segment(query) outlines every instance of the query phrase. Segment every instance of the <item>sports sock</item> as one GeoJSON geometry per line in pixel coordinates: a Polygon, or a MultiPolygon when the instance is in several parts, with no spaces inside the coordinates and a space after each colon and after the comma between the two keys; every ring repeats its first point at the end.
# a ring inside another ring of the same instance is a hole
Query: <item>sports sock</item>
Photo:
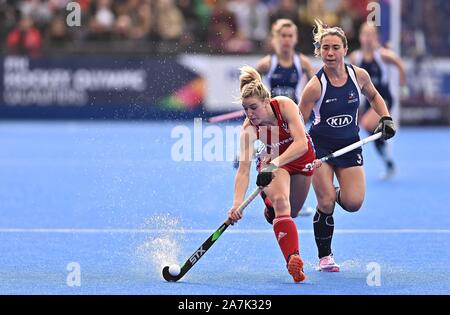
{"type": "Polygon", "coordinates": [[[284,215],[282,216],[278,216],[274,219],[273,224],[273,229],[279,245],[282,252],[287,262],[288,262],[289,256],[295,254],[299,254],[299,245],[297,228],[295,223],[292,218],[288,215],[284,215]]]}
{"type": "Polygon", "coordinates": [[[394,168],[394,163],[389,153],[387,143],[385,140],[378,139],[374,141],[377,152],[379,153],[386,165],[386,167],[388,171],[392,171],[394,168]]]}
{"type": "Polygon", "coordinates": [[[324,213],[317,208],[317,210],[313,220],[313,223],[315,239],[318,250],[318,254],[319,258],[327,256],[331,254],[331,245],[334,228],[334,220],[332,214],[329,215],[324,213]]]}
{"type": "Polygon", "coordinates": [[[378,153],[383,157],[386,155],[386,141],[381,139],[378,139],[374,141],[375,147],[378,153]]]}

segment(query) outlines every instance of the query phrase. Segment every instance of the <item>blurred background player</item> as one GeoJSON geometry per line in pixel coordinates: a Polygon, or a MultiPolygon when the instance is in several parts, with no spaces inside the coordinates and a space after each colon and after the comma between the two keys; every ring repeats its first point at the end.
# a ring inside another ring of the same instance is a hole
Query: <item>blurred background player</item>
{"type": "MultiPolygon", "coordinates": [[[[393,98],[389,86],[390,73],[389,72],[389,65],[393,65],[398,69],[399,73],[400,84],[402,87],[403,95],[407,93],[405,68],[399,56],[394,51],[380,46],[378,32],[376,27],[365,22],[361,27],[359,38],[361,48],[352,52],[349,57],[351,63],[366,70],[370,76],[375,87],[381,95],[390,111],[393,104],[393,98]]],[[[379,116],[365,99],[362,107],[362,114],[358,122],[367,132],[372,133],[378,124],[379,116]]],[[[388,179],[393,176],[395,171],[395,166],[393,158],[390,154],[385,140],[379,139],[374,142],[376,150],[383,160],[386,167],[386,171],[382,178],[388,179]]]]}
{"type": "Polygon", "coordinates": [[[235,179],[233,207],[229,210],[229,218],[235,222],[241,218],[241,214],[236,210],[243,201],[248,187],[254,142],[259,139],[266,145],[269,155],[260,164],[257,185],[264,187],[267,205],[265,214],[268,222],[272,224],[278,243],[286,261],[288,270],[295,282],[301,282],[306,278],[303,272],[303,263],[299,255],[299,247],[297,227],[292,218],[296,216],[302,207],[310,188],[312,171],[304,168],[306,164],[313,161],[315,156],[311,141],[306,132],[298,111],[298,105],[288,98],[281,96],[271,99],[270,93],[261,81],[261,77],[255,69],[249,66],[244,66],[241,70],[240,81],[241,101],[247,117],[243,124],[240,139],[240,163],[235,179]]]}
{"type": "MultiPolygon", "coordinates": [[[[347,53],[348,45],[344,31],[338,27],[326,27],[320,20],[316,20],[316,28],[314,33],[315,47],[315,55],[321,58],[324,65],[314,78],[309,81],[303,92],[300,104],[301,113],[307,119],[313,109],[315,114],[315,120],[310,129],[310,133],[318,159],[359,140],[359,128],[357,122],[357,114],[362,93],[365,96],[375,111],[381,118],[375,132],[382,131],[384,140],[392,137],[395,133],[395,128],[386,105],[383,99],[372,83],[369,74],[364,69],[344,63],[344,58],[347,53]]],[[[358,211],[362,205],[365,193],[365,175],[363,165],[362,149],[358,148],[339,157],[330,160],[322,165],[318,160],[318,168],[313,177],[313,186],[318,202],[317,211],[313,220],[314,232],[319,258],[318,270],[322,271],[335,272],[339,271],[339,265],[335,263],[331,247],[334,225],[333,213],[336,201],[345,210],[349,212],[358,211]],[[341,188],[336,188],[333,183],[334,175],[337,179],[341,188]]]]}
{"type": "Polygon", "coordinates": [[[300,98],[301,90],[301,81],[304,74],[308,81],[314,76],[314,70],[308,57],[295,51],[298,40],[298,32],[297,27],[290,19],[277,19],[272,26],[272,45],[274,50],[274,54],[268,55],[262,58],[258,63],[256,68],[260,74],[264,76],[266,85],[269,86],[272,97],[279,96],[285,96],[291,98],[297,105],[300,98]]]}

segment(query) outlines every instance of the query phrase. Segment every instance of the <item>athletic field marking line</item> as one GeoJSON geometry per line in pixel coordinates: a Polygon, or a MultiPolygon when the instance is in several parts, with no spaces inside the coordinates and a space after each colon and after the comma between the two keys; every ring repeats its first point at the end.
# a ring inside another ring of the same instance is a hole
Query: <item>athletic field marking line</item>
{"type": "MultiPolygon", "coordinates": [[[[208,229],[136,229],[114,228],[0,228],[0,233],[44,233],[77,234],[211,234],[216,230],[208,229]]],[[[340,234],[450,234],[450,229],[338,229],[333,232],[335,233],[340,234]]],[[[273,233],[273,229],[236,229],[232,230],[228,230],[226,234],[262,234],[273,233]]],[[[298,234],[313,234],[313,230],[298,230],[298,234]]]]}

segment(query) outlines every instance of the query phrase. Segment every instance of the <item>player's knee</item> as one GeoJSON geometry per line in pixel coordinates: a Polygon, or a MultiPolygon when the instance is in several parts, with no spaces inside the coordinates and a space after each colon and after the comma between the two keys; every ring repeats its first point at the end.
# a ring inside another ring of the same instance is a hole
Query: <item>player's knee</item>
{"type": "Polygon", "coordinates": [[[290,212],[289,209],[290,207],[289,200],[288,196],[282,194],[278,194],[270,197],[274,208],[277,213],[283,213],[287,211],[289,211],[288,213],[290,212]]]}
{"type": "Polygon", "coordinates": [[[321,211],[326,214],[330,214],[333,213],[335,206],[335,198],[330,196],[330,197],[321,198],[318,202],[318,206],[321,211]]]}
{"type": "Polygon", "coordinates": [[[351,202],[346,202],[342,203],[341,207],[345,210],[349,212],[356,212],[360,210],[362,206],[362,202],[357,201],[353,201],[351,202]]]}

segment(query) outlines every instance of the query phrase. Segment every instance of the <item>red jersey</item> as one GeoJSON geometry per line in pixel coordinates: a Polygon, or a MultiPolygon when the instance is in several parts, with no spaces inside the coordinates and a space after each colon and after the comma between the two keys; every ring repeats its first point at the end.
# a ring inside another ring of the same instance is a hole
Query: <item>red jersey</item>
{"type": "MultiPolygon", "coordinates": [[[[276,117],[277,117],[278,127],[270,126],[255,126],[257,133],[257,138],[266,144],[266,150],[271,160],[275,156],[281,155],[289,146],[294,141],[290,133],[288,124],[284,120],[281,114],[278,101],[276,99],[272,99],[270,103],[272,109],[276,117]]],[[[305,169],[306,164],[313,162],[316,157],[310,136],[305,130],[308,144],[308,151],[304,153],[301,157],[287,164],[280,166],[282,168],[288,171],[290,175],[299,174],[310,176],[313,174],[313,170],[309,170],[305,169]]],[[[257,165],[258,171],[261,165],[257,165]]]]}

